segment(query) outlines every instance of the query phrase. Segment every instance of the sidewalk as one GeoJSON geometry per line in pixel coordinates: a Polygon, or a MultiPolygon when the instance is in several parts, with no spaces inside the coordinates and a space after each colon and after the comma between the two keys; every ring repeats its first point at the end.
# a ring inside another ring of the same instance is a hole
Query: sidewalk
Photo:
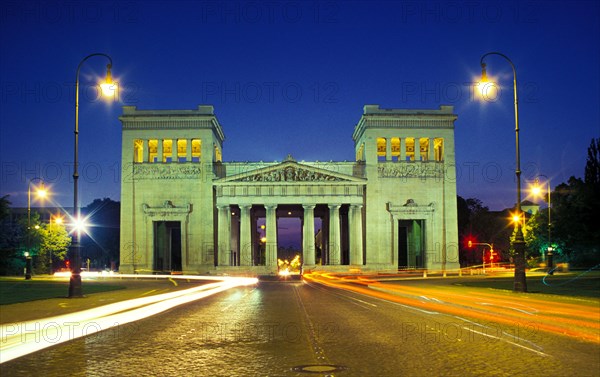
{"type": "Polygon", "coordinates": [[[69,281],[65,278],[65,296],[5,305],[0,305],[0,324],[41,319],[85,310],[121,301],[165,293],[193,287],[203,283],[177,280],[177,285],[167,279],[133,279],[104,278],[100,279],[84,279],[82,283],[85,289],[85,284],[105,284],[123,286],[125,289],[114,290],[86,295],[81,298],[67,298],[69,281]]]}

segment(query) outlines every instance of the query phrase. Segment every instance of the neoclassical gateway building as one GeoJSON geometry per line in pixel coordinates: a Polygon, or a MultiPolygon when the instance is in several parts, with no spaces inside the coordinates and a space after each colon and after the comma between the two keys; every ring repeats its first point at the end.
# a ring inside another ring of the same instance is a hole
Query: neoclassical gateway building
{"type": "Polygon", "coordinates": [[[355,162],[306,162],[283,156],[281,162],[222,162],[224,132],[211,106],[200,106],[194,110],[138,110],[133,106],[125,106],[121,118],[122,128],[121,249],[120,272],[138,273],[181,271],[194,274],[276,274],[281,251],[278,245],[278,218],[300,218],[302,235],[301,258],[303,270],[362,271],[394,271],[406,268],[422,268],[441,271],[458,268],[458,251],[454,136],[455,115],[452,106],[441,106],[439,110],[416,110],[382,109],[377,105],[367,105],[353,132],[355,162]]]}

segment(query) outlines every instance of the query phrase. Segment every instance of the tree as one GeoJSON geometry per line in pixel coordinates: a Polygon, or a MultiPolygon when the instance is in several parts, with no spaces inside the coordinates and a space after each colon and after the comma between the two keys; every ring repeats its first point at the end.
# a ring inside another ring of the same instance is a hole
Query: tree
{"type": "Polygon", "coordinates": [[[600,211],[600,139],[593,139],[588,149],[584,180],[574,177],[570,177],[568,182],[559,184],[551,194],[552,204],[552,243],[557,242],[564,253],[564,259],[576,267],[591,267],[600,264],[600,222],[598,215],[600,211]]]}
{"type": "Polygon", "coordinates": [[[19,253],[19,243],[23,236],[23,229],[10,221],[10,205],[9,196],[7,195],[0,198],[0,275],[15,275],[23,273],[24,261],[22,254],[19,253]]]}
{"type": "Polygon", "coordinates": [[[40,231],[41,236],[40,251],[37,256],[35,265],[36,273],[43,273],[52,272],[53,262],[57,260],[64,260],[67,254],[68,248],[71,243],[71,238],[68,233],[63,224],[52,223],[48,224],[44,224],[40,231]]]}
{"type": "Polygon", "coordinates": [[[592,139],[592,140],[588,149],[588,155],[585,169],[584,180],[587,185],[593,186],[597,187],[600,186],[600,138],[592,139]]]}
{"type": "Polygon", "coordinates": [[[0,198],[0,221],[4,221],[6,219],[10,216],[10,201],[8,200],[9,196],[10,195],[6,195],[0,198]]]}

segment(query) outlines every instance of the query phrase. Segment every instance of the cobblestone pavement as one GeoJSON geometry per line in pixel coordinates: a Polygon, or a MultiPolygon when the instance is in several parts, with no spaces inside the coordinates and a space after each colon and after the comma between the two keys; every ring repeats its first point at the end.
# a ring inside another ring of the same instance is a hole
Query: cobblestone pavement
{"type": "Polygon", "coordinates": [[[262,282],[256,287],[236,288],[171,310],[153,317],[53,347],[0,365],[0,376],[11,376],[341,376],[600,376],[600,354],[598,345],[536,331],[533,323],[519,323],[509,326],[470,322],[460,317],[426,311],[344,291],[296,281],[292,282],[262,282]],[[312,370],[321,371],[317,373],[302,372],[312,370]]]}

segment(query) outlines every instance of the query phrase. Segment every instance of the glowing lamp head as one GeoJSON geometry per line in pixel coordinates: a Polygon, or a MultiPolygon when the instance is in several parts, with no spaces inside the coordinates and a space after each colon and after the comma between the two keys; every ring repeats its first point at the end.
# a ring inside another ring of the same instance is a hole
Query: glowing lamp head
{"type": "Polygon", "coordinates": [[[88,224],[87,223],[84,218],[78,218],[80,219],[75,219],[73,223],[73,230],[79,232],[86,232],[88,224]]]}
{"type": "Polygon", "coordinates": [[[482,72],[481,81],[482,83],[486,83],[488,81],[487,78],[486,64],[485,63],[481,63],[482,72]]]}
{"type": "Polygon", "coordinates": [[[534,185],[536,186],[532,187],[531,191],[534,196],[540,196],[541,194],[541,187],[540,189],[539,185],[534,185]]]}
{"type": "Polygon", "coordinates": [[[38,190],[37,191],[36,193],[39,198],[46,198],[48,194],[47,190],[43,187],[38,190]]]}
{"type": "Polygon", "coordinates": [[[498,94],[498,89],[496,83],[492,80],[488,79],[486,67],[485,63],[481,63],[482,71],[481,80],[477,84],[477,88],[480,96],[483,100],[488,101],[495,102],[498,98],[499,92],[498,94]]]}
{"type": "Polygon", "coordinates": [[[266,243],[267,239],[266,237],[263,237],[259,240],[263,243],[266,243]]]}
{"type": "Polygon", "coordinates": [[[512,216],[512,220],[514,223],[518,223],[520,220],[520,216],[515,214],[515,215],[512,216]]]}
{"type": "Polygon", "coordinates": [[[107,64],[107,72],[106,77],[104,82],[100,84],[101,90],[102,90],[102,94],[106,97],[114,97],[117,91],[117,83],[113,82],[112,78],[111,69],[111,64],[107,64]]]}
{"type": "Polygon", "coordinates": [[[54,222],[57,224],[62,224],[63,222],[63,218],[59,216],[58,216],[54,218],[54,222]]]}
{"type": "Polygon", "coordinates": [[[472,248],[473,244],[472,240],[469,240],[468,243],[468,247],[471,248],[472,248]]]}

